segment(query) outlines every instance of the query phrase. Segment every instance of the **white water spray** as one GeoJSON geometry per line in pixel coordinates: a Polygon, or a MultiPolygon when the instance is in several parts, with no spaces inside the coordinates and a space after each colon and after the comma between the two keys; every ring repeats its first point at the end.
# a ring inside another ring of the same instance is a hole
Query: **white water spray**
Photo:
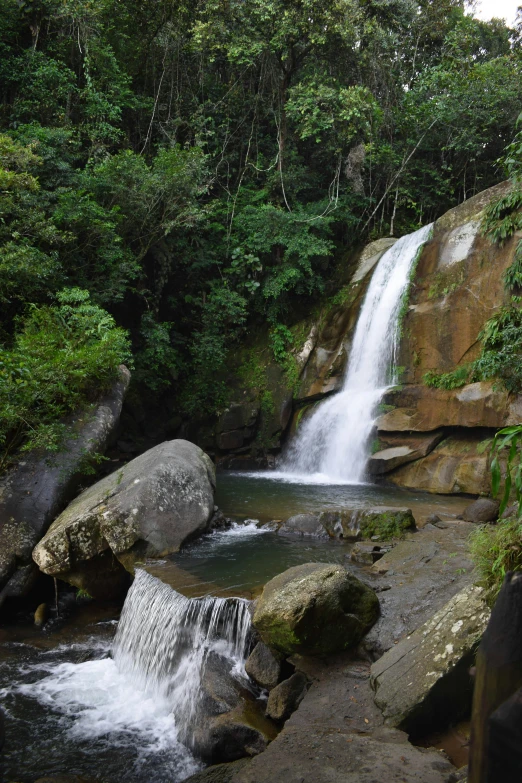
{"type": "Polygon", "coordinates": [[[209,653],[215,651],[228,661],[231,670],[240,676],[244,675],[244,663],[246,658],[251,622],[248,600],[209,597],[198,599],[188,599],[146,572],[138,569],[132,586],[126,598],[113,648],[113,656],[119,671],[138,689],[156,696],[170,704],[180,739],[191,747],[193,743],[193,732],[202,694],[201,683],[209,653]]]}
{"type": "Polygon", "coordinates": [[[357,483],[363,479],[368,455],[368,443],[375,421],[376,407],[386,389],[396,383],[395,368],[399,339],[399,314],[402,298],[408,284],[410,271],[420,249],[430,236],[431,224],[398,240],[381,258],[373,274],[358,320],[342,390],[319,405],[315,411],[301,426],[280,469],[287,474],[307,475],[323,481],[357,483]]]}

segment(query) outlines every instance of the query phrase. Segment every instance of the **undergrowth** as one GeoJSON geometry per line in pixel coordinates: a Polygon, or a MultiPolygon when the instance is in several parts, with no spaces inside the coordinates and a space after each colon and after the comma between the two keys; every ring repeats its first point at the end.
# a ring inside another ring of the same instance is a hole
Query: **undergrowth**
{"type": "Polygon", "coordinates": [[[470,551],[479,575],[479,582],[488,592],[488,599],[493,603],[501,587],[505,576],[509,571],[522,571],[522,520],[512,518],[499,521],[497,525],[481,525],[473,531],[470,537],[470,551]]]}

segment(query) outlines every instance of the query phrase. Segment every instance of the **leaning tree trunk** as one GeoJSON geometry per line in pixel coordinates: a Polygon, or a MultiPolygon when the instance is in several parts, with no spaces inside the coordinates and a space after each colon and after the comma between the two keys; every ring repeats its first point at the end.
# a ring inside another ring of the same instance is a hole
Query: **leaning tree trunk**
{"type": "MultiPolygon", "coordinates": [[[[495,747],[497,732],[491,730],[490,718],[497,708],[513,696],[522,685],[522,573],[508,573],[505,579],[477,654],[476,675],[472,716],[468,783],[512,783],[506,780],[502,782],[495,778],[494,759],[498,757],[495,747]]],[[[518,755],[522,752],[519,746],[518,755]]]]}

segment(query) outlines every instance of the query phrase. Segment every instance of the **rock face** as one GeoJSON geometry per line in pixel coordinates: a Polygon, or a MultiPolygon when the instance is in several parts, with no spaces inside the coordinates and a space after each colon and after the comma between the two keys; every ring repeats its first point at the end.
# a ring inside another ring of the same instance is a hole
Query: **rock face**
{"type": "Polygon", "coordinates": [[[456,435],[451,435],[444,440],[425,458],[401,467],[387,475],[388,480],[400,487],[409,488],[413,487],[423,490],[443,494],[451,494],[464,493],[474,495],[490,492],[491,487],[491,477],[489,467],[489,452],[491,440],[485,437],[488,433],[481,430],[468,430],[456,435]]]}
{"type": "Polygon", "coordinates": [[[471,705],[473,685],[469,672],[474,660],[474,653],[489,619],[490,612],[483,598],[483,589],[471,585],[456,595],[424,625],[394,646],[372,666],[371,679],[376,702],[382,711],[388,725],[400,728],[415,736],[442,728],[466,715],[471,705]]]}
{"type": "Polygon", "coordinates": [[[368,473],[373,476],[382,476],[399,466],[423,458],[433,450],[444,437],[444,431],[439,430],[432,433],[410,433],[405,436],[397,433],[386,436],[381,433],[379,440],[385,443],[385,447],[371,456],[368,463],[368,473]]]}
{"type": "Polygon", "coordinates": [[[291,568],[274,578],[265,585],[262,595],[256,601],[253,624],[266,644],[287,655],[297,652],[305,654],[320,654],[338,651],[356,645],[377,619],[379,612],[379,602],[374,592],[340,566],[315,563],[309,563],[291,568]]]}
{"type": "Polygon", "coordinates": [[[38,572],[32,560],[32,550],[67,503],[74,495],[82,478],[82,467],[91,454],[103,453],[118,422],[124,397],[130,378],[130,372],[121,366],[119,379],[111,391],[91,410],[73,417],[66,422],[72,429],[73,435],[65,441],[64,450],[51,458],[46,454],[31,454],[0,482],[0,605],[6,597],[17,597],[25,594],[32,585],[38,572]]]}
{"type": "Polygon", "coordinates": [[[499,502],[488,498],[481,498],[467,506],[462,515],[462,517],[465,521],[477,523],[484,523],[497,521],[500,504],[499,502]]]}
{"type": "Polygon", "coordinates": [[[213,499],[215,476],[213,463],[203,451],[189,441],[173,440],[162,444],[148,451],[86,490],[58,517],[35,549],[32,556],[41,570],[85,589],[95,597],[109,588],[113,581],[109,571],[116,566],[118,574],[122,573],[117,561],[131,567],[133,556],[160,555],[178,551],[183,543],[206,530],[213,513],[213,499]],[[103,583],[106,575],[110,583],[103,583]]]}

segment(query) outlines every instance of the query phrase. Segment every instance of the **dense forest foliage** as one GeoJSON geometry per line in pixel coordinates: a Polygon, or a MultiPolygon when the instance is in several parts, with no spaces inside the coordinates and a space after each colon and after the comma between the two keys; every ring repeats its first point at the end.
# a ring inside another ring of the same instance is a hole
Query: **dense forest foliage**
{"type": "Polygon", "coordinates": [[[27,446],[57,444],[61,434],[57,419],[110,384],[119,361],[132,365],[134,381],[150,395],[169,394],[186,415],[220,409],[224,388],[215,380],[228,354],[247,331],[268,323],[276,350],[284,350],[288,324],[328,290],[339,254],[374,237],[404,234],[432,220],[457,203],[504,178],[499,159],[514,136],[522,95],[521,31],[496,20],[486,23],[467,15],[460,0],[134,0],[3,0],[0,21],[0,344],[0,440],[4,457],[25,439],[27,446]]]}

